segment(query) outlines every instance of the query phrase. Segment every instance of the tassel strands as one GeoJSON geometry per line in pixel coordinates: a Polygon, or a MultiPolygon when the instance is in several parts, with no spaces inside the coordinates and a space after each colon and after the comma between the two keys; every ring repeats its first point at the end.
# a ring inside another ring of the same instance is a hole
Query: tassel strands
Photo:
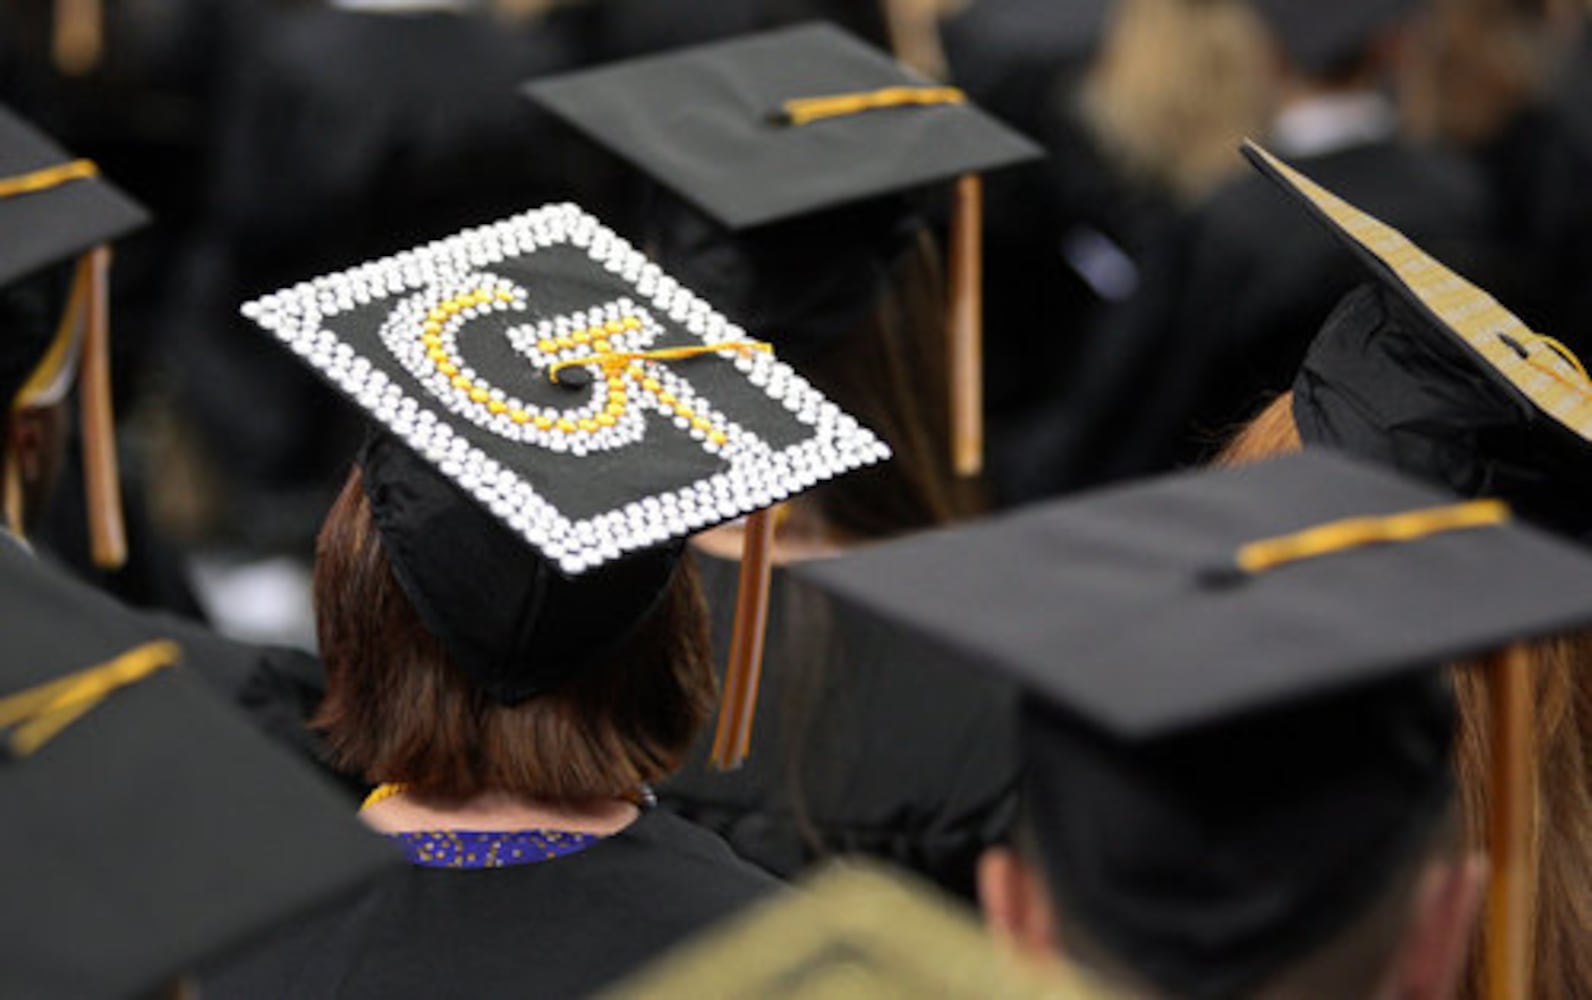
{"type": "Polygon", "coordinates": [[[949,363],[951,383],[950,400],[953,469],[959,477],[977,477],[983,470],[982,265],[983,194],[981,177],[967,174],[957,180],[950,236],[949,363]]]}
{"type": "Polygon", "coordinates": [[[90,278],[86,284],[86,321],[80,373],[80,397],[84,466],[91,550],[96,567],[116,570],[125,563],[127,554],[111,393],[108,318],[108,277],[111,253],[108,247],[99,247],[89,253],[90,278]]]}
{"type": "Polygon", "coordinates": [[[718,722],[710,760],[717,770],[732,770],[740,766],[748,754],[760,680],[768,614],[776,517],[772,509],[762,509],[748,516],[745,526],[735,617],[718,722]]]}
{"type": "Polygon", "coordinates": [[[1493,657],[1487,671],[1491,735],[1491,793],[1488,848],[1490,868],[1484,939],[1487,995],[1492,1000],[1524,1000],[1532,996],[1533,910],[1532,886],[1536,869],[1536,802],[1533,692],[1530,663],[1524,649],[1517,645],[1493,657]]]}

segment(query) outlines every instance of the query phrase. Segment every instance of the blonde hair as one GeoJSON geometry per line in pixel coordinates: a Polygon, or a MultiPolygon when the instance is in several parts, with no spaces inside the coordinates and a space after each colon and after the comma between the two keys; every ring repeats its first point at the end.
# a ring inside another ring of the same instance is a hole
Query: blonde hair
{"type": "Polygon", "coordinates": [[[1237,151],[1240,140],[1263,130],[1269,110],[1270,48],[1260,20],[1244,0],[1118,0],[1104,44],[1082,93],[1082,116],[1105,154],[1130,175],[1163,188],[1186,202],[1196,201],[1243,167],[1237,151]]]}
{"type": "MultiPolygon", "coordinates": [[[[1586,947],[1585,934],[1592,925],[1592,778],[1588,769],[1592,753],[1592,632],[1530,642],[1524,648],[1532,663],[1531,680],[1535,707],[1536,773],[1534,911],[1533,998],[1581,997],[1592,982],[1592,950],[1586,947]]],[[[1491,701],[1488,695],[1484,659],[1455,664],[1452,670],[1458,715],[1454,763],[1467,843],[1474,849],[1485,848],[1491,791],[1491,701]]],[[[1216,460],[1217,465],[1240,466],[1300,450],[1303,446],[1292,413],[1292,393],[1283,393],[1262,410],[1228,444],[1216,460]]],[[[1480,948],[1473,948],[1469,973],[1459,995],[1479,999],[1485,992],[1480,948]]]]}

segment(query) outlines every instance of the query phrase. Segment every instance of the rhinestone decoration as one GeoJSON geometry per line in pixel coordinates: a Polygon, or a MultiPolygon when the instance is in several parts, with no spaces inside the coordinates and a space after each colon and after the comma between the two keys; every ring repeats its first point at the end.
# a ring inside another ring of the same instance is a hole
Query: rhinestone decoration
{"type": "Polygon", "coordinates": [[[548,206],[403,253],[288,288],[244,305],[243,314],[272,334],[571,576],[635,551],[690,534],[776,503],[844,472],[888,459],[889,448],[770,353],[729,348],[715,353],[812,433],[793,445],[777,449],[731,419],[666,362],[623,357],[653,348],[669,326],[707,345],[745,342],[747,334],[660,270],[631,245],[573,204],[548,206]],[[668,421],[725,464],[723,470],[696,482],[578,520],[560,512],[531,482],[486,454],[460,432],[464,423],[523,447],[581,456],[645,446],[650,424],[668,421]],[[590,399],[577,408],[542,408],[507,393],[468,365],[459,348],[460,334],[473,320],[494,313],[527,314],[506,333],[513,354],[544,379],[555,364],[574,363],[590,375],[590,399]],[[577,248],[631,289],[629,293],[566,315],[532,317],[536,291],[487,271],[490,266],[559,245],[577,248]],[[420,396],[394,381],[326,326],[325,320],[361,307],[392,302],[378,337],[392,357],[426,392],[420,396]]]}

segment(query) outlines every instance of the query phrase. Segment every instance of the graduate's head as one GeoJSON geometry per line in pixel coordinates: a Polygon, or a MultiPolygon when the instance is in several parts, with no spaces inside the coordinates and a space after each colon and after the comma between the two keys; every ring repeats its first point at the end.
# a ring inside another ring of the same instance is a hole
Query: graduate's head
{"type": "MultiPolygon", "coordinates": [[[[326,527],[317,560],[317,610],[332,689],[321,717],[344,764],[376,779],[451,798],[490,788],[551,798],[622,795],[669,772],[698,730],[713,690],[702,641],[703,613],[684,543],[694,532],[745,517],[761,529],[773,523],[767,509],[823,481],[888,458],[888,448],[758,341],[752,340],[610,230],[574,206],[555,204],[264,297],[243,309],[358,404],[372,419],[372,434],[326,527]]],[[[744,641],[730,651],[719,762],[734,762],[746,747],[766,597],[767,545],[747,545],[744,641]]]]}
{"type": "Polygon", "coordinates": [[[1192,997],[1447,997],[1464,974],[1484,879],[1478,862],[1467,853],[1449,776],[1448,753],[1453,727],[1449,693],[1441,676],[1424,675],[1309,706],[1146,743],[1115,741],[1037,701],[1027,706],[1022,725],[1026,777],[1023,812],[1011,847],[990,850],[980,861],[979,889],[986,922],[998,937],[1035,956],[1059,956],[1127,995],[1192,997]]]}
{"type": "Polygon", "coordinates": [[[400,444],[376,441],[353,471],[325,521],[317,548],[314,589],[321,655],[327,667],[327,694],[316,718],[340,766],[373,782],[400,782],[419,795],[454,801],[490,790],[559,801],[627,796],[673,772],[708,717],[715,698],[704,603],[690,557],[676,545],[634,557],[571,582],[400,444]]]}
{"type": "Polygon", "coordinates": [[[43,506],[55,479],[70,425],[62,405],[84,375],[81,391],[91,543],[96,564],[115,569],[125,557],[110,405],[106,288],[110,243],[148,220],[143,209],[101,177],[93,162],[73,158],[33,126],[0,105],[0,425],[3,453],[4,512],[9,529],[21,534],[43,506]]]}
{"type": "Polygon", "coordinates": [[[868,422],[892,447],[896,461],[812,496],[829,528],[841,537],[877,538],[942,522],[971,506],[952,478],[977,474],[983,449],[979,424],[976,278],[980,262],[978,174],[1037,157],[1039,148],[974,106],[960,90],[934,85],[834,26],[817,24],[752,35],[532,83],[527,94],[636,168],[651,193],[645,242],[664,267],[754,335],[771,342],[821,388],[868,422]],[[954,199],[956,217],[949,268],[943,266],[932,223],[954,199]]]}
{"type": "MultiPolygon", "coordinates": [[[[1357,980],[1434,996],[1463,969],[1479,870],[1459,848],[1456,814],[1467,824],[1468,844],[1531,845],[1540,830],[1531,754],[1487,734],[1531,731],[1518,706],[1543,707],[1535,673],[1551,663],[1508,643],[1573,632],[1592,620],[1586,552],[1514,520],[1498,500],[1461,500],[1413,480],[1320,449],[1259,464],[1147,481],[796,568],[794,572],[963,658],[1014,678],[1027,696],[1020,718],[1027,836],[1022,852],[993,855],[983,877],[992,924],[1034,949],[1071,951],[1103,972],[1171,996],[1261,995],[1283,983],[1357,980]],[[1457,808],[1452,758],[1475,752],[1489,807],[1478,808],[1468,785],[1457,808]],[[1371,919],[1406,934],[1360,936],[1350,930],[1371,919]],[[1456,720],[1451,662],[1475,664],[1458,676],[1462,713],[1456,720]]],[[[1534,915],[1501,896],[1485,939],[1502,948],[1534,915]]],[[[1499,869],[1533,882],[1530,846],[1499,869]]],[[[1499,968],[1529,970],[1530,956],[1515,955],[1499,968]]]]}
{"type": "Polygon", "coordinates": [[[1419,0],[1342,0],[1328,4],[1304,0],[1251,0],[1270,33],[1284,80],[1296,87],[1311,89],[1370,89],[1385,83],[1399,56],[1402,30],[1420,8],[1419,0]]]}

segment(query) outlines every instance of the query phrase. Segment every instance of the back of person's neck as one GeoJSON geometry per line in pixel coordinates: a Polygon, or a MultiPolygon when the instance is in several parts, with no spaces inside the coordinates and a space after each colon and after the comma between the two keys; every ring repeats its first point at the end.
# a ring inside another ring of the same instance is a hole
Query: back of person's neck
{"type": "Polygon", "coordinates": [[[444,802],[401,791],[361,809],[360,818],[378,832],[393,834],[443,830],[504,832],[527,830],[547,830],[608,836],[619,832],[636,820],[640,811],[636,805],[618,798],[560,802],[533,799],[497,792],[486,793],[461,800],[444,802]]]}

